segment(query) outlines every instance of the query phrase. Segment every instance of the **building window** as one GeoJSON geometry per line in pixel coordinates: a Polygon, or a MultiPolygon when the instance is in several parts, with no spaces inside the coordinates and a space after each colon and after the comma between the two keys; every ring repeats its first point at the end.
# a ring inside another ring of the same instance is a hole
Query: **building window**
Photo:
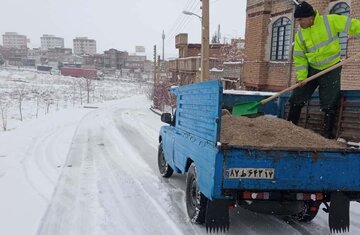
{"type": "Polygon", "coordinates": [[[271,60],[288,60],[289,56],[290,41],[291,31],[291,21],[286,17],[282,17],[277,20],[274,23],[272,27],[272,31],[271,52],[271,60]]]}
{"type": "MultiPolygon", "coordinates": [[[[341,15],[350,16],[350,7],[347,3],[343,2],[339,2],[341,3],[338,3],[331,9],[330,14],[336,14],[341,15]]],[[[341,56],[342,58],[346,57],[347,51],[347,47],[348,35],[345,33],[339,33],[340,42],[341,48],[341,56]]]]}

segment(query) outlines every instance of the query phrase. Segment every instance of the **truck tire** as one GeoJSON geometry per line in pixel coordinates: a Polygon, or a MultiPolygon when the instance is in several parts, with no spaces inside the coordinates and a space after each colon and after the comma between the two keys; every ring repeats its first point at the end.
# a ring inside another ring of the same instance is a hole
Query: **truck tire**
{"type": "Polygon", "coordinates": [[[294,218],[300,222],[309,222],[313,220],[316,216],[318,212],[320,204],[317,202],[305,202],[304,205],[303,211],[293,216],[294,218]]]}
{"type": "Polygon", "coordinates": [[[164,155],[162,144],[163,143],[160,143],[158,149],[158,165],[159,171],[162,177],[167,178],[171,177],[173,173],[173,169],[171,167],[166,161],[164,155]]]}
{"type": "Polygon", "coordinates": [[[192,163],[189,168],[187,175],[186,182],[186,202],[187,212],[190,219],[192,223],[201,224],[203,224],[205,221],[206,212],[206,208],[208,200],[199,190],[197,179],[196,168],[194,163],[192,163]]]}

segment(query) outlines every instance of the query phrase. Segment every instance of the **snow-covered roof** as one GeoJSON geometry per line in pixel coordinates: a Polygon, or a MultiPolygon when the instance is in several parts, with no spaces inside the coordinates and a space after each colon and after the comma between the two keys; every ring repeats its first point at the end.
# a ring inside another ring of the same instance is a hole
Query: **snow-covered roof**
{"type": "Polygon", "coordinates": [[[237,61],[233,62],[224,62],[224,64],[242,64],[244,63],[240,61],[237,61]]]}
{"type": "Polygon", "coordinates": [[[223,93],[225,94],[242,95],[253,95],[270,96],[276,94],[276,92],[269,92],[257,91],[253,91],[237,90],[224,90],[223,93]]]}

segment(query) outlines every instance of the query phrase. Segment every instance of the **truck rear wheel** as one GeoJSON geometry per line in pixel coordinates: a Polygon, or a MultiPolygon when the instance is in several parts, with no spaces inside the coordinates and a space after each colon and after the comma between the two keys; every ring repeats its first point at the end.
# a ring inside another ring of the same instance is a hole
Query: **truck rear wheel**
{"type": "Polygon", "coordinates": [[[206,208],[208,200],[199,190],[197,179],[196,168],[194,163],[192,163],[189,168],[187,175],[186,182],[186,200],[187,212],[190,219],[192,223],[203,224],[205,221],[206,212],[206,208]]]}
{"type": "Polygon", "coordinates": [[[158,166],[160,173],[162,177],[167,178],[171,177],[173,173],[173,169],[171,167],[166,161],[164,155],[162,144],[163,143],[160,143],[158,149],[158,166]]]}
{"type": "Polygon", "coordinates": [[[313,220],[316,216],[318,212],[320,204],[317,202],[305,202],[304,205],[303,211],[293,216],[294,218],[300,222],[309,222],[313,220]]]}

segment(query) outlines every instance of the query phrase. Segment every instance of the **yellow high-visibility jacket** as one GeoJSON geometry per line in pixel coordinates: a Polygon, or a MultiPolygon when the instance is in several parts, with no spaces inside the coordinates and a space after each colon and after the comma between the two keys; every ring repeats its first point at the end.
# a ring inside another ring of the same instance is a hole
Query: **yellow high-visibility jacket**
{"type": "Polygon", "coordinates": [[[341,49],[339,35],[339,33],[343,32],[360,38],[360,20],[355,19],[345,16],[333,14],[322,16],[316,10],[316,15],[314,21],[314,25],[305,29],[300,28],[295,37],[293,58],[295,63],[296,69],[297,80],[301,81],[306,79],[308,75],[308,68],[309,66],[315,69],[323,70],[339,62],[341,49]]]}

